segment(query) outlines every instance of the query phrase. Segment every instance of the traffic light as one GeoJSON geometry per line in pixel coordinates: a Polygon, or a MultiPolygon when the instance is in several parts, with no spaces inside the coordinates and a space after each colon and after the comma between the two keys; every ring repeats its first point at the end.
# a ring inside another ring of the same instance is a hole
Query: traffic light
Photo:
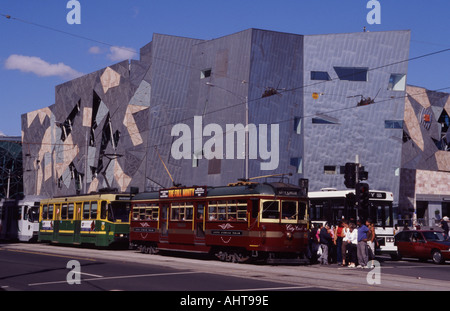
{"type": "Polygon", "coordinates": [[[356,197],[354,193],[352,192],[351,192],[346,195],[346,197],[347,207],[352,208],[355,206],[356,202],[356,197]]]}
{"type": "Polygon", "coordinates": [[[356,163],[346,163],[345,166],[344,179],[345,177],[344,183],[347,188],[355,188],[356,182],[356,163]]]}
{"type": "Polygon", "coordinates": [[[368,210],[369,206],[369,200],[370,196],[369,191],[369,185],[366,183],[358,183],[356,186],[356,197],[359,203],[360,208],[363,210],[368,210]]]}
{"type": "Polygon", "coordinates": [[[367,180],[368,178],[368,173],[369,172],[365,171],[365,167],[363,166],[359,166],[358,171],[358,176],[359,180],[367,180]]]}

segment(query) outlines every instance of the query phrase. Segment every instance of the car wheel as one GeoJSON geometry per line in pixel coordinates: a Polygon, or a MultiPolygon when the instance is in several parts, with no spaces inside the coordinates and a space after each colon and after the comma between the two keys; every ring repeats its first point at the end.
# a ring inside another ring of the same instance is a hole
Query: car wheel
{"type": "Polygon", "coordinates": [[[433,250],[432,253],[432,259],[434,263],[438,264],[442,264],[444,261],[444,259],[440,251],[438,250],[433,250]]]}
{"type": "Polygon", "coordinates": [[[390,254],[392,260],[397,261],[402,259],[402,258],[401,254],[397,251],[396,253],[392,254],[390,254]]]}

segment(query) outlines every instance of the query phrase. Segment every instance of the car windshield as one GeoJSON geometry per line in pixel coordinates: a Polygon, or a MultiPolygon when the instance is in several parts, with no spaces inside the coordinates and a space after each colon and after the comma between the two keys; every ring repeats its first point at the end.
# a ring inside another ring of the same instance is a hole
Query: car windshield
{"type": "Polygon", "coordinates": [[[446,239],[446,238],[443,233],[439,232],[436,232],[430,231],[428,232],[423,232],[423,234],[426,240],[431,241],[445,241],[446,239]]]}

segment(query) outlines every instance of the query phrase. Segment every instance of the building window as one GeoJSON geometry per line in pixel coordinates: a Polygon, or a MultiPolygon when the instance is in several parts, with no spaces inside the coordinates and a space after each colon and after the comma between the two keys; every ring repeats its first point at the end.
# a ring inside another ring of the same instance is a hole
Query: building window
{"type": "Polygon", "coordinates": [[[317,80],[326,81],[330,81],[331,79],[328,73],[329,72],[323,71],[311,71],[311,80],[317,80]]]}
{"type": "Polygon", "coordinates": [[[334,175],[337,174],[337,167],[335,166],[325,165],[324,168],[324,174],[334,175]]]}
{"type": "Polygon", "coordinates": [[[290,165],[295,167],[296,169],[296,173],[301,174],[303,173],[302,166],[302,159],[301,157],[297,157],[295,158],[291,158],[290,161],[290,165]]]}
{"type": "Polygon", "coordinates": [[[406,87],[406,75],[404,74],[391,74],[388,85],[388,90],[399,91],[405,91],[406,87]]]}
{"type": "Polygon", "coordinates": [[[340,80],[355,81],[367,81],[367,78],[368,68],[362,67],[334,67],[335,71],[338,76],[340,80]]]}
{"type": "Polygon", "coordinates": [[[212,72],[211,68],[203,70],[201,72],[201,79],[204,79],[210,77],[212,72]]]}
{"type": "Polygon", "coordinates": [[[301,134],[302,118],[298,117],[295,117],[294,120],[294,129],[295,133],[300,134],[301,134]]]}
{"type": "Polygon", "coordinates": [[[335,118],[329,116],[323,115],[317,115],[317,116],[312,118],[312,123],[315,124],[339,124],[339,120],[335,118]]]}
{"type": "Polygon", "coordinates": [[[437,148],[440,150],[446,151],[450,151],[450,130],[449,132],[450,124],[450,118],[445,109],[443,109],[442,113],[438,119],[440,135],[440,140],[438,140],[432,139],[435,143],[437,148]]]}
{"type": "Polygon", "coordinates": [[[388,129],[403,129],[403,121],[401,120],[385,120],[385,128],[388,129]]]}

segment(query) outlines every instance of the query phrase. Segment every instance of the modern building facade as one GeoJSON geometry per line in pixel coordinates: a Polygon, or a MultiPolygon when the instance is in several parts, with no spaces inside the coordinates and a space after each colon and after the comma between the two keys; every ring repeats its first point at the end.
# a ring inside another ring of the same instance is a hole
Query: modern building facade
{"type": "Polygon", "coordinates": [[[423,225],[432,226],[444,216],[450,215],[450,107],[450,94],[446,93],[431,91],[415,86],[407,86],[407,97],[405,103],[405,108],[401,178],[400,199],[400,206],[403,210],[411,212],[414,219],[423,225]]]}
{"type": "Polygon", "coordinates": [[[354,162],[356,155],[369,173],[369,184],[372,189],[393,191],[397,206],[399,201],[404,144],[404,119],[410,31],[369,32],[307,36],[256,29],[249,29],[212,40],[204,40],[154,34],[152,41],[140,50],[140,60],[124,61],[57,86],[55,90],[55,105],[22,115],[23,143],[28,152],[24,155],[26,193],[50,196],[90,192],[108,186],[127,192],[132,187],[139,187],[141,191],[180,184],[185,185],[223,185],[244,178],[274,174],[290,174],[289,181],[296,184],[300,178],[308,178],[310,191],[325,187],[344,188],[342,169],[346,162],[354,162]],[[245,125],[249,129],[247,141],[245,137],[245,125]]]}

